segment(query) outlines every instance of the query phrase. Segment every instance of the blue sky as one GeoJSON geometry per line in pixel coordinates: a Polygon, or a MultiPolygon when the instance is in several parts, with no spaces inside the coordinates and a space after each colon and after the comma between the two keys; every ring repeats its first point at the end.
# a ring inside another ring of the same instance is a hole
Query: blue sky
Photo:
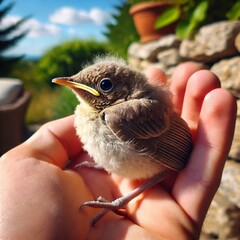
{"type": "Polygon", "coordinates": [[[93,37],[98,40],[104,40],[104,35],[101,33],[104,31],[106,23],[112,20],[111,15],[114,11],[114,6],[122,0],[105,0],[103,1],[85,0],[19,0],[4,0],[0,7],[2,7],[13,1],[15,4],[11,11],[6,16],[1,23],[1,27],[5,27],[23,17],[31,15],[31,18],[22,26],[22,30],[28,29],[29,31],[27,36],[13,48],[6,53],[10,55],[26,54],[28,56],[39,56],[52,46],[67,40],[79,38],[84,39],[92,38],[93,37]]]}

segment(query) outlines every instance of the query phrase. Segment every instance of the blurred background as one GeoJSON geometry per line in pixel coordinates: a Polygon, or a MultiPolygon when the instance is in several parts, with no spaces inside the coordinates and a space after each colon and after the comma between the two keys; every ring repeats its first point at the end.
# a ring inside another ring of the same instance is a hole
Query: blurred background
{"type": "Polygon", "coordinates": [[[234,139],[223,174],[221,184],[209,210],[200,239],[205,240],[211,239],[234,240],[240,239],[240,196],[239,192],[240,178],[240,23],[240,0],[112,0],[99,1],[89,0],[60,0],[56,1],[38,0],[31,1],[21,0],[0,0],[0,156],[5,152],[25,140],[42,125],[46,122],[72,114],[78,102],[74,94],[66,88],[52,84],[51,81],[54,77],[75,75],[86,63],[90,63],[98,55],[111,54],[126,59],[128,63],[141,71],[151,66],[158,67],[166,73],[169,81],[174,70],[181,62],[192,61],[213,72],[219,77],[222,87],[230,91],[237,100],[238,110],[234,139]]]}
{"type": "Polygon", "coordinates": [[[127,48],[130,42],[138,39],[132,20],[128,12],[129,8],[129,4],[123,1],[114,0],[100,1],[79,1],[75,0],[65,1],[47,1],[43,0],[29,1],[20,0],[16,1],[0,0],[0,7],[0,77],[7,77],[21,79],[24,83],[25,88],[31,92],[32,96],[31,102],[26,117],[27,124],[41,124],[47,121],[68,115],[73,113],[77,101],[73,95],[68,89],[56,86],[51,83],[51,79],[58,76],[70,76],[78,72],[84,64],[91,61],[94,56],[105,54],[111,52],[121,57],[126,58],[127,54],[127,48]],[[120,14],[124,20],[117,22],[120,14]],[[121,35],[121,31],[126,32],[121,35]]]}

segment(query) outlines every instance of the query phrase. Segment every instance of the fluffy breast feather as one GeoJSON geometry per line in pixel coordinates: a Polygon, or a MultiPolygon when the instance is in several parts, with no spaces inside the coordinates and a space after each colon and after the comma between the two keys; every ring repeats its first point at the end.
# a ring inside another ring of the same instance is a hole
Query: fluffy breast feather
{"type": "Polygon", "coordinates": [[[123,142],[114,135],[112,133],[106,125],[102,124],[101,120],[97,112],[86,112],[86,109],[81,104],[77,106],[75,113],[75,125],[77,133],[82,143],[84,148],[97,164],[102,167],[107,171],[121,176],[130,178],[135,179],[142,179],[149,178],[161,171],[164,167],[159,163],[156,162],[144,155],[135,151],[130,142],[123,142]]]}

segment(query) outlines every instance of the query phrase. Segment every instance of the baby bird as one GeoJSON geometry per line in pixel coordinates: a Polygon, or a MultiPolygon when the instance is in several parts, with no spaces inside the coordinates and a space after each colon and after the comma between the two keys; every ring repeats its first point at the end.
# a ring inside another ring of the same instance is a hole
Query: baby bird
{"type": "MultiPolygon", "coordinates": [[[[117,199],[110,203],[101,197],[94,201],[85,202],[82,206],[90,206],[104,209],[93,221],[93,225],[110,210],[117,212],[132,199],[161,181],[165,178],[168,168],[179,172],[184,168],[186,164],[192,149],[192,137],[189,128],[185,121],[174,112],[171,100],[171,94],[165,85],[157,87],[150,84],[146,79],[145,75],[131,68],[122,60],[108,57],[96,60],[94,64],[87,67],[71,77],[54,78],[52,82],[70,87],[80,100],[75,112],[75,123],[76,131],[85,149],[95,162],[95,167],[104,169],[108,172],[132,179],[147,179],[145,183],[130,193],[117,199]]],[[[79,166],[86,166],[89,164],[85,162],[79,166]]]]}

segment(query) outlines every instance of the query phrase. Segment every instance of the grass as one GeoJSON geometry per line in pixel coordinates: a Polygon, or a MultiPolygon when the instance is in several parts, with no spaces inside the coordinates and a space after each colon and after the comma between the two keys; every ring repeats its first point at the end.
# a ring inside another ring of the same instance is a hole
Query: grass
{"type": "Polygon", "coordinates": [[[75,96],[71,91],[66,88],[62,87],[51,88],[47,87],[44,87],[40,89],[36,89],[32,88],[28,90],[32,93],[32,99],[27,113],[26,120],[28,124],[40,124],[69,115],[73,114],[75,108],[78,102],[75,96]]]}
{"type": "Polygon", "coordinates": [[[78,102],[74,94],[70,90],[65,87],[61,86],[54,86],[49,83],[52,78],[46,78],[46,81],[39,82],[37,81],[38,71],[38,61],[20,61],[12,71],[9,77],[14,77],[22,80],[26,89],[32,93],[32,97],[30,105],[27,112],[26,119],[27,124],[40,124],[69,115],[73,113],[76,106],[78,102]],[[26,69],[28,70],[26,73],[26,69]]]}

